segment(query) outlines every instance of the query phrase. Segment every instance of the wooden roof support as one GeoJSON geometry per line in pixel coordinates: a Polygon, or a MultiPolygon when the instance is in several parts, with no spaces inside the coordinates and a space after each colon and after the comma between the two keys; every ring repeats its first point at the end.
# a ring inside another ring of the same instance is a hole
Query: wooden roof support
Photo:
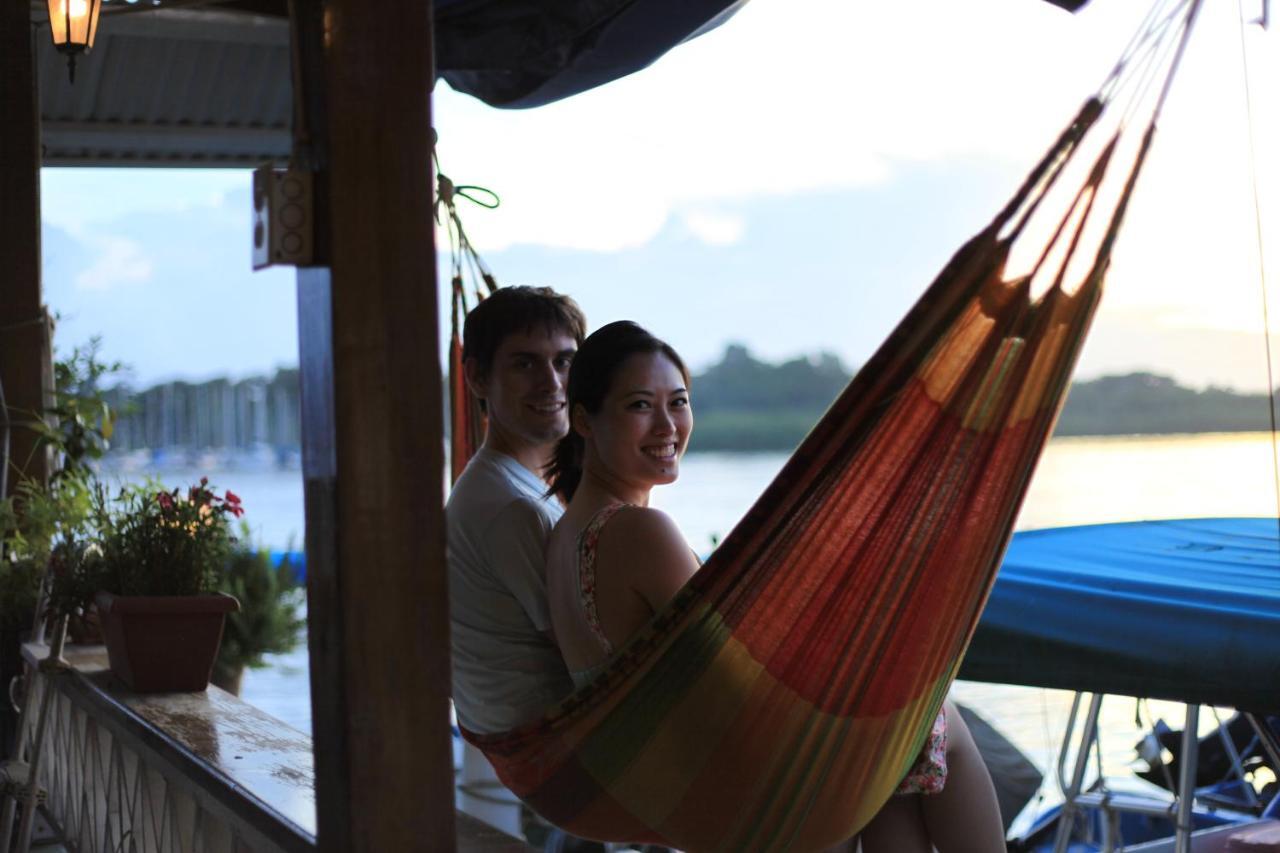
{"type": "Polygon", "coordinates": [[[34,37],[29,4],[22,2],[0,2],[0,129],[0,377],[12,427],[10,450],[9,489],[14,487],[19,472],[42,481],[48,476],[48,456],[34,451],[36,434],[23,426],[45,409],[51,383],[50,326],[42,300],[41,277],[41,225],[39,189],[41,154],[34,37]]]}
{"type": "Polygon", "coordinates": [[[443,523],[443,446],[430,161],[431,6],[388,0],[292,0],[297,118],[293,163],[315,171],[318,267],[298,270],[298,291],[311,671],[319,848],[324,851],[454,850],[453,768],[448,712],[449,646],[443,523]]]}

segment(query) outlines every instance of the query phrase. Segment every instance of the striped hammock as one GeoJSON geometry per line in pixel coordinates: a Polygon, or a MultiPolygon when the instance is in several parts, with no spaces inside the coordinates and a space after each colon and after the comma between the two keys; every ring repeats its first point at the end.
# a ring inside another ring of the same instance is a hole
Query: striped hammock
{"type": "Polygon", "coordinates": [[[831,407],[764,494],[675,599],[621,650],[606,672],[535,722],[509,733],[464,735],[490,759],[503,783],[550,821],[581,838],[661,844],[685,850],[818,850],[855,835],[878,811],[918,756],[979,619],[1039,453],[1049,437],[1098,300],[1113,243],[1155,124],[1146,129],[1110,214],[1091,214],[1120,133],[1109,139],[1075,194],[1030,274],[1009,279],[1003,274],[1011,247],[1103,111],[1104,100],[1091,98],[991,224],[959,250],[917,304],[831,407]],[[1063,284],[1087,222],[1102,218],[1096,250],[1074,289],[1063,284]],[[1032,299],[1032,280],[1052,283],[1032,299]]]}

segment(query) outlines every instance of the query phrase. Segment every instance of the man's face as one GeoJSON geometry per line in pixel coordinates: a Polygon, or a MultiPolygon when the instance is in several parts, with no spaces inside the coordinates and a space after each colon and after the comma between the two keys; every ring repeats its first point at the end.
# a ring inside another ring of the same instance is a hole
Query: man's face
{"type": "Polygon", "coordinates": [[[486,400],[488,423],[487,443],[518,458],[529,451],[546,449],[568,433],[566,390],[569,367],[578,346],[573,336],[561,330],[550,332],[540,326],[506,336],[499,346],[487,375],[481,376],[474,361],[467,364],[467,375],[473,394],[486,400]]]}

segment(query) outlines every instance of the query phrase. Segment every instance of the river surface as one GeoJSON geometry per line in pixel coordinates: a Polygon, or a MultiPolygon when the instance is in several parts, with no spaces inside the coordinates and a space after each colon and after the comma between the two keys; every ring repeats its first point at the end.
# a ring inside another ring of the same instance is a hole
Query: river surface
{"type": "MultiPolygon", "coordinates": [[[[1276,516],[1277,502],[1271,435],[1262,433],[1152,437],[1063,438],[1050,441],[1017,522],[1018,529],[1144,519],[1215,516],[1276,516]]],[[[679,482],[655,491],[654,503],[675,517],[695,550],[705,552],[734,525],[781,467],[786,454],[704,453],[685,457],[679,482]]],[[[1073,695],[1068,692],[958,681],[952,695],[980,712],[1021,748],[1043,771],[1053,766],[1073,695]]],[[[259,545],[301,548],[304,516],[301,471],[163,471],[114,472],[131,481],[153,475],[171,487],[187,484],[206,473],[215,484],[240,494],[259,545]]],[[[246,673],[242,697],[302,731],[311,730],[307,656],[304,643],[295,652],[273,657],[268,667],[246,673]]],[[[1102,758],[1109,774],[1124,773],[1134,756],[1132,747],[1142,734],[1135,724],[1135,700],[1115,697],[1103,702],[1102,758]]],[[[1148,711],[1180,729],[1183,709],[1171,703],[1152,702],[1148,711]]],[[[1055,786],[1048,781],[1040,793],[1044,803],[1060,799],[1055,786]]],[[[1202,730],[1213,726],[1214,713],[1202,713],[1202,730]]]]}

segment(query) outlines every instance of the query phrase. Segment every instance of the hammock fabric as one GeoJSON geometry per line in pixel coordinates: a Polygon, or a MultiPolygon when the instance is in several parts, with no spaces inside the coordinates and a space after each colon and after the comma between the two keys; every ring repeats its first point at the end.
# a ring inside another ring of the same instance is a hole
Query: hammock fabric
{"type": "MultiPolygon", "coordinates": [[[[552,822],[581,837],[658,843],[687,850],[818,849],[853,836],[880,808],[914,760],[951,684],[992,583],[1039,451],[1049,436],[1094,308],[1136,166],[1088,274],[1074,293],[1063,289],[1061,271],[1041,299],[1030,300],[1030,276],[1007,282],[1002,273],[1011,244],[1103,108],[1092,99],[995,220],[959,251],[892,335],[836,401],[766,492],[672,603],[623,649],[608,671],[538,721],[511,733],[466,736],[488,756],[506,786],[552,822]]],[[[1111,141],[1071,207],[1087,211],[1116,145],[1111,141]]],[[[1082,226],[1068,229],[1069,212],[1055,236],[1075,249],[1082,226]]]]}
{"type": "Polygon", "coordinates": [[[485,425],[485,416],[476,399],[470,394],[466,384],[462,355],[463,351],[460,329],[466,314],[466,305],[461,275],[454,275],[451,284],[453,293],[452,320],[448,370],[450,409],[450,439],[451,483],[456,481],[483,440],[485,425]]]}
{"type": "Polygon", "coordinates": [[[468,391],[464,369],[462,331],[468,310],[465,279],[469,272],[476,305],[497,289],[496,279],[467,237],[457,207],[457,198],[463,198],[490,209],[498,207],[500,203],[496,194],[482,187],[470,185],[457,186],[439,170],[439,162],[436,158],[437,185],[436,218],[447,227],[451,252],[451,330],[448,371],[450,414],[450,453],[451,483],[455,483],[483,440],[486,427],[485,415],[478,400],[468,391]]]}
{"type": "MultiPolygon", "coordinates": [[[[1073,291],[1063,286],[1121,132],[1106,143],[1028,276],[1005,277],[1011,249],[1104,110],[1103,98],[1091,99],[989,226],[960,249],[897,328],[826,413],[763,495],[680,593],[619,652],[606,671],[536,721],[508,733],[463,735],[485,753],[504,784],[550,821],[581,838],[661,844],[689,851],[819,850],[852,837],[876,814],[918,755],[974,632],[1039,453],[1050,434],[1100,294],[1111,250],[1200,0],[1177,0],[1172,6],[1189,11],[1165,85],[1090,263],[1073,291]],[[1042,296],[1032,300],[1032,282],[1051,281],[1042,296]]],[[[1160,54],[1145,34],[1126,53],[1103,92],[1126,66],[1160,54]]],[[[1154,20],[1147,33],[1172,32],[1177,11],[1154,20]]]]}

